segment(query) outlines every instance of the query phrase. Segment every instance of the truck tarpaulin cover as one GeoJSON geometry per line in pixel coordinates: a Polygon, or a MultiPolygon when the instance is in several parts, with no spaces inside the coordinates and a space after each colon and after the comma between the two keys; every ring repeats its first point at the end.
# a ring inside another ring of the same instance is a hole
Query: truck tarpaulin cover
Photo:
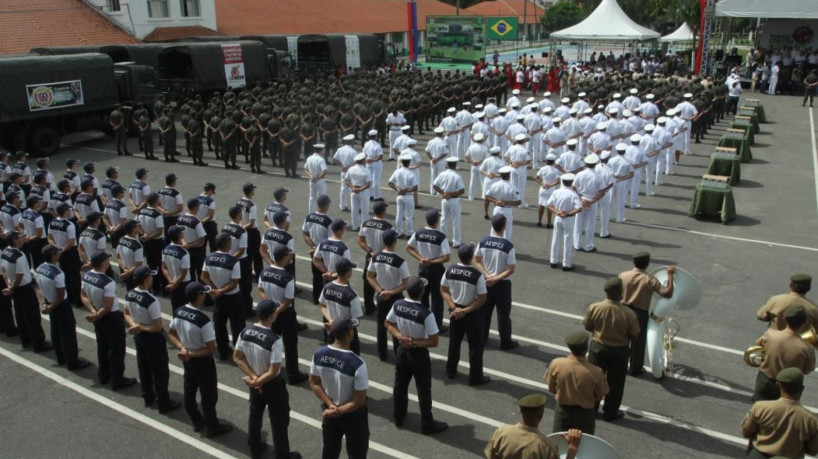
{"type": "Polygon", "coordinates": [[[0,109],[0,120],[4,121],[41,116],[53,116],[57,110],[60,115],[79,113],[110,108],[117,102],[117,95],[112,61],[109,56],[102,54],[77,54],[56,56],[35,56],[0,58],[0,109]]]}
{"type": "MultiPolygon", "coordinates": [[[[192,79],[197,90],[211,90],[227,88],[227,81],[225,73],[225,63],[222,45],[227,43],[192,43],[183,45],[171,46],[162,50],[159,57],[159,65],[161,78],[179,78],[192,79]]],[[[242,41],[231,44],[241,45],[245,76],[248,85],[267,80],[266,63],[266,51],[263,43],[242,41]]]]}
{"type": "Polygon", "coordinates": [[[385,54],[383,48],[383,43],[377,36],[369,34],[359,34],[360,61],[361,67],[365,67],[379,64],[383,62],[385,54]]]}
{"type": "Polygon", "coordinates": [[[332,67],[344,66],[346,59],[346,45],[344,35],[303,35],[298,38],[299,48],[298,59],[307,63],[329,63],[332,67]],[[307,53],[301,51],[306,49],[307,53]],[[323,53],[328,52],[328,56],[323,53]]]}

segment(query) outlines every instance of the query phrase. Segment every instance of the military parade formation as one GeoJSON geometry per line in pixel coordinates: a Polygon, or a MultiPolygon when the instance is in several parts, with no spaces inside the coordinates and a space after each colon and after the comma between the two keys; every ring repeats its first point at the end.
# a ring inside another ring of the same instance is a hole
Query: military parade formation
{"type": "MultiPolygon", "coordinates": [[[[3,178],[0,330],[35,352],[54,352],[59,363],[76,372],[91,364],[78,355],[76,315],[92,324],[97,341],[97,382],[121,391],[138,383],[124,366],[128,336],[133,337],[141,399],[164,414],[184,406],[194,430],[209,438],[228,433],[232,426],[217,416],[218,382],[226,377],[217,361],[233,362],[249,393],[248,449],[253,457],[262,457],[267,446],[261,430],[267,409],[276,458],[301,457],[289,440],[290,405],[287,385],[307,384],[321,405],[323,458],[368,456],[369,443],[367,354],[362,353],[357,327],[362,320],[373,320],[377,328],[377,359],[395,364],[392,421],[403,428],[407,415],[409,382],[416,381],[422,435],[435,435],[449,426],[434,417],[430,352],[449,334],[444,377],[457,381],[464,338],[468,349],[468,385],[491,384],[482,362],[495,310],[499,350],[510,352],[521,345],[512,336],[512,286],[520,246],[514,242],[514,225],[528,218],[515,208],[537,208],[535,225],[550,233],[549,268],[572,272],[574,252],[591,253],[662,187],[663,180],[726,113],[728,88],[723,81],[657,73],[577,71],[571,86],[555,94],[517,87],[517,71],[497,68],[472,74],[458,72],[359,70],[341,77],[312,75],[306,79],[189,97],[175,110],[167,99],[125,114],[120,106],[109,116],[118,154],[176,163],[184,156],[201,168],[214,158],[223,169],[239,169],[243,160],[256,176],[277,170],[309,183],[308,207],[294,210],[287,206],[288,189],[271,178],[242,185],[242,197],[216,206],[217,178],[203,184],[199,195],[183,197],[177,186],[187,166],[163,166],[162,187],[152,187],[151,163],[130,172],[110,166],[100,178],[94,162],[68,159],[62,172],[49,168],[48,158],[38,158],[32,171],[26,152],[0,153],[3,178]],[[313,353],[308,374],[299,371],[299,334],[308,327],[298,320],[296,305],[304,309],[295,278],[296,238],[305,242],[311,262],[311,300],[323,316],[325,344],[313,353]],[[168,392],[170,360],[184,364],[184,399],[175,401],[168,392]],[[485,236],[473,243],[463,238],[462,225],[485,225],[485,236]],[[484,201],[479,215],[462,215],[462,200],[484,201]],[[418,201],[419,192],[440,198],[439,206],[424,208],[418,201]],[[124,135],[130,122],[139,130],[138,145],[124,135]],[[162,321],[163,297],[171,305],[172,321],[162,321]],[[360,291],[351,285],[355,270],[364,272],[360,291]],[[50,317],[50,340],[41,326],[41,314],[50,317]],[[429,188],[421,190],[421,177],[427,167],[429,188]],[[338,190],[326,174],[339,172],[338,190]],[[258,203],[259,190],[274,200],[258,203]],[[125,298],[117,298],[117,285],[125,288],[125,298]]],[[[487,458],[576,457],[582,433],[594,435],[597,418],[610,423],[622,418],[621,404],[627,377],[643,374],[651,298],[673,298],[675,266],[668,266],[665,284],[649,273],[650,252],[633,253],[633,267],[595,287],[601,300],[586,308],[582,326],[564,336],[570,353],[549,362],[543,378],[555,400],[553,432],[563,432],[567,450],[562,451],[538,429],[548,397],[537,393],[519,399],[520,424],[498,428],[485,448],[487,458]]],[[[818,419],[799,404],[804,376],[815,369],[814,349],[801,335],[818,322],[818,307],[806,298],[812,279],[805,273],[791,276],[790,293],[774,297],[757,314],[771,328],[757,343],[763,351],[751,409],[740,428],[750,443],[749,457],[801,457],[818,452],[818,419]]]]}

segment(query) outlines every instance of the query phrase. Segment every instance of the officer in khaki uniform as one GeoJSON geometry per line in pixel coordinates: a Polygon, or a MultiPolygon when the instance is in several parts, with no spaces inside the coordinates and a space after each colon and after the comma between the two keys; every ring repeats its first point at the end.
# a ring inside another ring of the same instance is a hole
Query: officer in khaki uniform
{"type": "MultiPolygon", "coordinates": [[[[487,459],[525,459],[529,458],[546,459],[556,459],[560,457],[560,453],[556,444],[547,438],[539,429],[539,425],[542,419],[547,398],[544,394],[531,394],[518,400],[521,416],[521,422],[513,425],[504,425],[496,429],[485,449],[484,454],[487,459]]],[[[572,429],[563,435],[568,447],[566,459],[574,459],[578,450],[582,432],[577,429],[572,429]]]]}
{"type": "Polygon", "coordinates": [[[665,298],[670,298],[673,294],[673,275],[675,271],[675,266],[668,266],[668,278],[667,285],[663,286],[657,279],[646,271],[650,261],[650,252],[641,251],[634,254],[633,259],[634,269],[620,273],[619,277],[623,283],[623,295],[622,302],[634,312],[638,320],[640,332],[638,339],[633,343],[630,352],[630,375],[638,376],[644,372],[644,361],[650,305],[653,294],[656,293],[665,298]]]}
{"type": "Polygon", "coordinates": [[[800,459],[806,454],[815,455],[818,451],[818,418],[799,403],[803,388],[804,375],[799,369],[790,367],[783,370],[776,374],[777,386],[782,396],[776,400],[755,402],[742,422],[742,435],[750,440],[750,447],[747,457],[751,459],[760,459],[775,456],[800,459]]]}
{"type": "Polygon", "coordinates": [[[640,333],[640,326],[637,320],[636,314],[622,303],[623,293],[623,281],[619,278],[609,278],[604,285],[606,300],[590,305],[583,321],[586,330],[593,333],[593,339],[589,346],[590,352],[588,361],[601,368],[605,374],[609,388],[609,392],[605,397],[603,420],[610,422],[625,416],[619,409],[624,391],[629,350],[629,344],[634,344],[640,333]]]}
{"type": "Polygon", "coordinates": [[[586,360],[589,337],[586,331],[580,330],[566,336],[565,341],[571,352],[567,357],[554,359],[550,364],[544,377],[550,392],[555,394],[557,402],[552,429],[555,433],[575,428],[592,435],[595,433],[596,407],[609,391],[607,380],[601,369],[586,360]]]}
{"type": "Polygon", "coordinates": [[[812,372],[815,368],[814,348],[800,337],[798,332],[806,321],[806,314],[803,306],[795,305],[786,309],[782,315],[787,325],[784,330],[769,329],[756,343],[763,346],[764,358],[759,368],[753,397],[753,401],[778,399],[779,395],[775,380],[776,374],[785,368],[792,367],[797,368],[805,374],[812,372]]]}
{"type": "Polygon", "coordinates": [[[812,277],[808,274],[798,273],[791,276],[789,285],[790,291],[789,293],[777,295],[770,298],[764,306],[760,308],[757,314],[757,318],[762,321],[769,322],[771,328],[775,328],[782,331],[786,325],[782,315],[787,308],[793,305],[800,305],[804,307],[806,314],[806,319],[801,332],[818,323],[818,307],[806,298],[806,294],[811,290],[812,277]]]}

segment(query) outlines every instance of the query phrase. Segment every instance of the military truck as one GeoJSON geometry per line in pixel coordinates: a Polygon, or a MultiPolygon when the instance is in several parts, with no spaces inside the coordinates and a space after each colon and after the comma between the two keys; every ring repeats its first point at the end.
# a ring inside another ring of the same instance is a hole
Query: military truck
{"type": "Polygon", "coordinates": [[[122,103],[126,116],[126,122],[131,126],[128,115],[131,107],[140,101],[151,109],[156,91],[156,77],[153,69],[148,66],[129,63],[115,64],[109,55],[97,53],[58,55],[31,55],[0,58],[0,127],[0,145],[10,150],[25,150],[37,156],[48,156],[59,152],[62,136],[79,131],[97,129],[109,132],[108,116],[117,103],[122,103]]]}
{"type": "Polygon", "coordinates": [[[310,72],[316,70],[331,70],[339,68],[348,69],[356,69],[384,63],[390,63],[395,60],[396,52],[394,45],[386,42],[378,36],[373,34],[360,34],[350,35],[331,34],[327,35],[302,35],[298,37],[297,46],[297,59],[299,71],[310,72]]]}

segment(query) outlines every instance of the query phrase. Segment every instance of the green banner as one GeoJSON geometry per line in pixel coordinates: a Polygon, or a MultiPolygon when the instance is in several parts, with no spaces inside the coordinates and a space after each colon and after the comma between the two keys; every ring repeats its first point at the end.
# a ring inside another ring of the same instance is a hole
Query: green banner
{"type": "Polygon", "coordinates": [[[517,17],[486,17],[487,31],[487,40],[510,41],[514,41],[518,40],[518,34],[519,26],[517,17]]]}
{"type": "Polygon", "coordinates": [[[426,54],[428,62],[461,62],[472,63],[477,61],[485,56],[485,45],[486,25],[485,18],[481,16],[428,16],[427,20],[426,37],[426,54]]]}

